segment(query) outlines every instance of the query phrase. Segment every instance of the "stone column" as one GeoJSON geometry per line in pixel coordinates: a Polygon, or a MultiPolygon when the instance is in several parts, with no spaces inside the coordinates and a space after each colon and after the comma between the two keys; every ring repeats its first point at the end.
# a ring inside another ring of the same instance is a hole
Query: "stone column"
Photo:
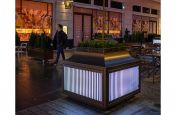
{"type": "Polygon", "coordinates": [[[126,27],[130,32],[129,34],[133,33],[132,32],[132,19],[133,21],[132,14],[132,4],[129,3],[129,1],[125,1],[123,5],[124,5],[125,9],[124,7],[124,13],[122,13],[122,37],[124,37],[126,27]]]}
{"type": "MultiPolygon", "coordinates": [[[[72,5],[71,9],[65,9],[65,6],[62,1],[57,1],[56,12],[56,25],[58,24],[62,24],[63,26],[67,26],[67,31],[68,39],[73,39],[73,7],[72,5]]],[[[54,26],[55,28],[57,27],[55,26],[54,26]]]]}

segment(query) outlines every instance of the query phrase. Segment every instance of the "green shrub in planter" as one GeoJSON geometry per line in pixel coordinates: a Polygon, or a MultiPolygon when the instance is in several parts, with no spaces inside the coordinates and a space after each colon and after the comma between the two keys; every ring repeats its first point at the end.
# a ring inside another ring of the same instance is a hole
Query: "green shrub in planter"
{"type": "Polygon", "coordinates": [[[34,47],[36,48],[40,48],[41,46],[41,39],[40,35],[37,35],[34,42],[34,47]]]}
{"type": "MultiPolygon", "coordinates": [[[[95,33],[94,38],[95,39],[102,39],[102,33],[95,33]]],[[[104,34],[104,38],[109,39],[113,38],[112,37],[112,35],[110,34],[104,34]]]]}
{"type": "Polygon", "coordinates": [[[85,41],[78,44],[78,47],[84,47],[97,48],[110,48],[117,47],[118,46],[118,42],[114,41],[101,41],[92,40],[88,41],[85,41]]]}
{"type": "Polygon", "coordinates": [[[144,32],[133,32],[131,36],[130,34],[127,38],[124,38],[126,42],[133,43],[139,43],[144,42],[145,38],[144,40],[144,32]]]}
{"type": "Polygon", "coordinates": [[[52,40],[51,39],[51,38],[44,33],[41,34],[31,33],[29,40],[29,45],[32,47],[36,48],[51,49],[52,48],[51,45],[50,46],[52,40]]]}
{"type": "Polygon", "coordinates": [[[16,38],[15,41],[15,45],[18,46],[20,45],[20,39],[17,32],[16,31],[15,38],[16,38]]]}
{"type": "Polygon", "coordinates": [[[32,32],[30,35],[29,42],[29,46],[34,47],[36,36],[37,38],[37,34],[36,34],[32,32]]]}
{"type": "Polygon", "coordinates": [[[51,39],[51,38],[44,33],[42,33],[40,37],[41,41],[41,48],[46,49],[51,49],[51,45],[50,45],[52,40],[51,39]]]}

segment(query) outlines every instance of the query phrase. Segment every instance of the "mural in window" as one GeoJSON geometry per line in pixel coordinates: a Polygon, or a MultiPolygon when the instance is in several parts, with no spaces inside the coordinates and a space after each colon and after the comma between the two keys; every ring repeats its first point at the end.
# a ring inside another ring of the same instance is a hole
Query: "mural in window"
{"type": "Polygon", "coordinates": [[[149,17],[142,17],[142,21],[141,26],[142,31],[147,32],[148,34],[149,30],[149,17]]]}
{"type": "Polygon", "coordinates": [[[20,39],[20,41],[28,41],[29,39],[30,33],[34,32],[35,33],[42,33],[44,32],[49,35],[51,34],[51,30],[52,16],[52,8],[51,4],[35,2],[28,1],[24,1],[27,3],[23,3],[23,4],[22,8],[18,7],[16,7],[16,30],[19,35],[20,39]],[[37,7],[37,6],[41,6],[42,7],[37,7]],[[32,8],[31,6],[32,4],[32,8]]]}
{"type": "Polygon", "coordinates": [[[93,13],[93,25],[94,31],[93,29],[94,33],[102,33],[103,31],[103,24],[105,24],[105,30],[104,28],[106,34],[108,31],[107,32],[108,28],[108,12],[105,12],[105,19],[103,22],[103,11],[98,10],[94,10],[93,13]]]}
{"type": "Polygon", "coordinates": [[[103,25],[105,23],[105,33],[112,35],[114,36],[112,37],[119,37],[121,34],[121,17],[122,19],[121,13],[113,12],[108,12],[104,13],[106,14],[104,23],[103,22],[103,11],[98,10],[94,10],[93,13],[93,33],[102,33],[103,31],[103,25]],[[109,18],[108,16],[109,14],[109,18]]]}
{"type": "Polygon", "coordinates": [[[133,15],[133,19],[132,28],[133,32],[136,32],[141,31],[141,23],[142,21],[141,16],[133,15]]]}
{"type": "Polygon", "coordinates": [[[121,28],[122,24],[121,26],[122,22],[121,21],[122,17],[121,13],[111,12],[109,14],[109,34],[110,34],[116,37],[119,37],[121,33],[121,30],[122,26],[121,28]]]}
{"type": "Polygon", "coordinates": [[[133,25],[132,23],[133,27],[132,25],[133,31],[134,32],[142,31],[148,33],[149,33],[149,17],[141,16],[133,15],[133,25]]]}

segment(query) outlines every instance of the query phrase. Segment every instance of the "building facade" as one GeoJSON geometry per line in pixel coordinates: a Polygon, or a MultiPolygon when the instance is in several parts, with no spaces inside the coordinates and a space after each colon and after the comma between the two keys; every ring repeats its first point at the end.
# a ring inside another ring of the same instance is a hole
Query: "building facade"
{"type": "Polygon", "coordinates": [[[126,27],[130,32],[130,33],[140,31],[144,31],[148,33],[160,34],[160,0],[105,0],[104,8],[103,6],[103,0],[72,0],[75,2],[71,2],[71,7],[67,8],[63,0],[33,0],[29,1],[23,0],[16,0],[16,28],[18,33],[21,33],[21,36],[24,37],[23,40],[27,40],[30,32],[33,31],[40,33],[40,32],[44,31],[52,36],[53,36],[56,30],[56,26],[58,23],[64,25],[64,31],[67,32],[69,39],[74,39],[74,43],[75,47],[80,41],[88,40],[96,33],[102,33],[103,29],[103,24],[105,24],[104,27],[105,33],[113,36],[114,37],[124,37],[126,27]],[[103,14],[103,8],[105,12],[103,14]],[[26,35],[24,34],[26,31],[26,35]]]}

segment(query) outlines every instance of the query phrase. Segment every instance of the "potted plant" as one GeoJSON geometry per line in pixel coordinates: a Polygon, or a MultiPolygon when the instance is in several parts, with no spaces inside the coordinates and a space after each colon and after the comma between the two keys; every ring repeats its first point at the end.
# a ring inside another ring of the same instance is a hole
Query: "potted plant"
{"type": "Polygon", "coordinates": [[[124,43],[119,43],[114,40],[109,40],[99,39],[95,40],[85,41],[80,43],[71,57],[63,61],[63,77],[62,75],[63,82],[62,84],[63,92],[73,99],[83,102],[102,109],[106,109],[120,102],[130,98],[136,94],[140,92],[139,70],[140,62],[139,60],[132,57],[127,50],[124,43]],[[126,91],[126,93],[118,96],[113,93],[119,89],[122,91],[126,91]],[[114,85],[117,89],[115,90],[114,85]],[[135,86],[135,88],[132,87],[135,86]]]}
{"type": "Polygon", "coordinates": [[[125,48],[126,48],[124,43],[118,43],[117,41],[113,40],[92,40],[90,41],[85,41],[78,44],[77,51],[84,51],[102,53],[112,52],[113,50],[113,52],[116,51],[125,50],[125,48]]]}
{"type": "Polygon", "coordinates": [[[15,38],[16,38],[15,43],[16,46],[20,46],[20,39],[17,32],[16,31],[15,38]]]}
{"type": "Polygon", "coordinates": [[[50,45],[52,40],[51,39],[51,38],[44,33],[41,34],[31,33],[29,41],[28,55],[32,57],[33,57],[44,60],[52,59],[53,57],[53,51],[51,45],[50,45]]]}

